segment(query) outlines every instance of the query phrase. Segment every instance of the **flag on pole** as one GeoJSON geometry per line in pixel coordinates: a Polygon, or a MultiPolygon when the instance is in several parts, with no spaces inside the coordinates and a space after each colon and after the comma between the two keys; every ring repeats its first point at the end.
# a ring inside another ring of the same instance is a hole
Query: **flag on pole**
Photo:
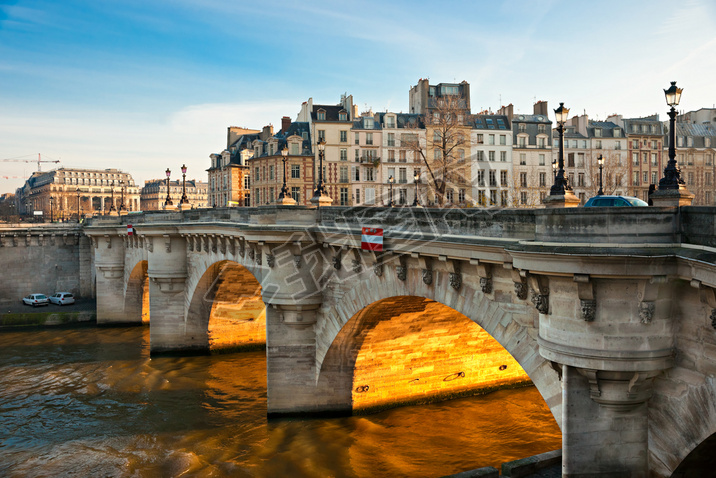
{"type": "Polygon", "coordinates": [[[374,228],[362,227],[361,249],[364,250],[382,252],[383,250],[383,228],[374,228]]]}
{"type": "Polygon", "coordinates": [[[133,226],[128,224],[127,227],[127,232],[128,236],[132,236],[133,234],[133,226]]]}

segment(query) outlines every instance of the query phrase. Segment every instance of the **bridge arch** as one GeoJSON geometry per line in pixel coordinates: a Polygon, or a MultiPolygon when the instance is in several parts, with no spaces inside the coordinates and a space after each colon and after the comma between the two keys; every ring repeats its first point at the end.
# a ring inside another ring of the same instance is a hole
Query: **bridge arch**
{"type": "MultiPolygon", "coordinates": [[[[561,425],[561,386],[557,374],[547,361],[540,356],[536,337],[537,311],[529,302],[517,300],[511,295],[512,302],[496,302],[497,290],[490,294],[482,293],[477,275],[463,274],[462,286],[456,291],[450,284],[447,270],[434,269],[432,284],[424,284],[421,270],[416,268],[409,269],[405,280],[399,280],[394,265],[386,265],[383,275],[378,276],[370,272],[364,280],[358,281],[342,297],[334,299],[328,308],[325,303],[323,311],[328,320],[323,321],[324,327],[316,332],[318,388],[339,380],[343,403],[353,403],[356,388],[364,388],[364,384],[353,385],[353,369],[349,367],[361,358],[355,347],[374,331],[360,331],[361,327],[376,328],[379,322],[370,314],[379,315],[391,308],[396,312],[400,310],[434,314],[448,313],[451,324],[447,334],[455,336],[458,343],[467,343],[471,339],[459,338],[455,331],[461,329],[471,335],[472,339],[504,348],[506,355],[494,355],[500,366],[507,365],[507,370],[515,370],[508,358],[513,358],[535,385],[550,409],[557,423],[561,425]]],[[[496,270],[493,274],[494,289],[511,292],[515,287],[507,272],[496,270]]],[[[398,327],[410,327],[410,321],[397,320],[398,327]]],[[[500,299],[508,301],[507,293],[499,292],[500,299]]],[[[401,337],[391,339],[399,342],[401,337]]],[[[456,370],[452,373],[458,373],[465,370],[456,370]]]]}
{"type": "Polygon", "coordinates": [[[189,297],[186,320],[186,327],[197,335],[199,344],[209,352],[222,352],[266,346],[266,325],[265,306],[263,302],[261,284],[250,270],[237,262],[229,260],[219,260],[209,265],[197,281],[189,297]]]}
{"type": "Polygon", "coordinates": [[[124,315],[132,322],[141,323],[145,324],[150,322],[149,286],[148,275],[148,261],[145,259],[139,261],[130,269],[129,274],[125,282],[124,305],[124,315]]]}

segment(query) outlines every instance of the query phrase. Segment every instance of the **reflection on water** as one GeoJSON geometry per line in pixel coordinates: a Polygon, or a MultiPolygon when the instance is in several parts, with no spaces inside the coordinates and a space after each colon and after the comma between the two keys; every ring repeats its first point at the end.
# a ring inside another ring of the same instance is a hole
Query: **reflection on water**
{"type": "Polygon", "coordinates": [[[406,407],[368,416],[324,419],[266,420],[266,364],[264,352],[185,358],[148,358],[149,329],[145,328],[90,328],[0,332],[0,476],[180,476],[312,477],[437,476],[489,465],[559,448],[561,433],[535,388],[499,391],[488,395],[423,406],[406,407]]]}

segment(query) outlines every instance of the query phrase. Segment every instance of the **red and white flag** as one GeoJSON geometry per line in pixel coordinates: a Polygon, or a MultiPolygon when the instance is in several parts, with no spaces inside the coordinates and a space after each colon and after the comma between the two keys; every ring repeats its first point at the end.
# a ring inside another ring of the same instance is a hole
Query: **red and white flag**
{"type": "Polygon", "coordinates": [[[128,236],[132,236],[133,234],[133,226],[128,224],[127,227],[127,232],[128,236]]]}
{"type": "Polygon", "coordinates": [[[374,228],[362,227],[361,249],[364,250],[383,252],[383,229],[379,228],[374,228]]]}

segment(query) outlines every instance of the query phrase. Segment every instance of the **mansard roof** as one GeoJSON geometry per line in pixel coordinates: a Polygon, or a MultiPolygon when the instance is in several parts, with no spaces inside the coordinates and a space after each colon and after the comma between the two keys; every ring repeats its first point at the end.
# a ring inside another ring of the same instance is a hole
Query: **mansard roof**
{"type": "Polygon", "coordinates": [[[473,128],[474,129],[501,130],[507,131],[511,130],[510,119],[505,115],[480,114],[476,115],[473,115],[469,121],[473,128]]]}
{"type": "Polygon", "coordinates": [[[345,112],[347,116],[345,122],[349,122],[350,120],[350,113],[341,105],[320,105],[314,104],[311,113],[311,117],[314,122],[320,121],[333,122],[345,121],[339,119],[339,115],[341,112],[345,112]],[[318,120],[318,114],[319,110],[325,112],[325,120],[318,120]]]}

